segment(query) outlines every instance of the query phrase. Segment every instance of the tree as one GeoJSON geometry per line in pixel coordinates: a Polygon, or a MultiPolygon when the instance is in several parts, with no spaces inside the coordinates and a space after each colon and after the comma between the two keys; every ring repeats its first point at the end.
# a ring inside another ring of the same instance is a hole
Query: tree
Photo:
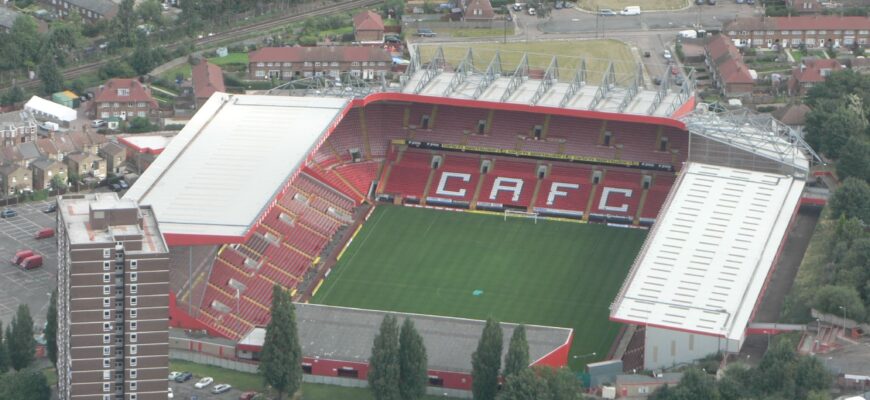
{"type": "Polygon", "coordinates": [[[22,15],[16,18],[10,31],[10,36],[8,39],[13,47],[9,49],[15,54],[12,54],[17,69],[31,69],[42,59],[41,55],[41,51],[43,47],[43,36],[38,30],[37,22],[31,17],[27,15],[22,15]]]}
{"type": "Polygon", "coordinates": [[[406,318],[401,328],[399,339],[399,366],[400,364],[399,385],[400,397],[404,400],[414,400],[422,398],[425,394],[426,387],[428,382],[428,361],[426,349],[422,337],[416,329],[413,322],[410,318],[406,318]]]}
{"type": "Polygon", "coordinates": [[[156,26],[162,26],[164,22],[162,16],[162,5],[156,0],[145,0],[138,5],[135,11],[144,22],[153,24],[156,26]]]}
{"type": "Polygon", "coordinates": [[[57,361],[57,290],[55,289],[52,293],[50,300],[48,309],[46,313],[46,325],[44,333],[46,342],[46,348],[47,356],[54,366],[57,361]]]}
{"type": "Polygon", "coordinates": [[[0,398],[5,399],[49,400],[51,397],[51,390],[46,377],[41,371],[33,369],[30,369],[6,375],[0,379],[0,398]]]}
{"type": "Polygon", "coordinates": [[[818,358],[807,356],[800,356],[795,367],[795,375],[796,387],[795,398],[802,399],[808,398],[812,393],[825,391],[829,388],[831,381],[831,377],[829,373],[821,363],[818,358]]]}
{"type": "Polygon", "coordinates": [[[67,180],[62,174],[58,173],[58,174],[54,175],[51,180],[50,182],[51,188],[56,189],[62,189],[68,187],[67,180]]]}
{"type": "Polygon", "coordinates": [[[841,186],[837,188],[830,200],[830,205],[833,219],[841,216],[858,218],[865,223],[870,223],[870,186],[867,182],[854,178],[849,178],[844,180],[841,186]]]}
{"type": "Polygon", "coordinates": [[[3,94],[2,101],[0,101],[3,105],[10,105],[21,102],[25,99],[25,93],[19,86],[15,85],[8,90],[3,94]]]}
{"type": "Polygon", "coordinates": [[[846,307],[846,317],[854,320],[861,321],[865,320],[865,310],[863,302],[857,290],[853,286],[839,285],[827,285],[817,289],[814,301],[814,307],[823,312],[838,315],[843,315],[843,310],[839,307],[846,307]]]}
{"type": "Polygon", "coordinates": [[[136,72],[126,61],[119,61],[104,64],[99,70],[98,75],[100,79],[105,80],[118,77],[123,78],[128,78],[136,76],[136,72]]]}
{"type": "Polygon", "coordinates": [[[143,33],[139,32],[138,36],[139,38],[136,42],[135,49],[129,60],[130,65],[138,75],[146,75],[154,66],[155,60],[151,50],[149,42],[143,33]]]}
{"type": "Polygon", "coordinates": [[[273,388],[277,393],[278,400],[283,399],[284,394],[294,395],[300,388],[303,373],[301,347],[299,343],[295,312],[295,308],[288,293],[276,284],[273,288],[271,311],[271,320],[267,326],[260,363],[258,368],[264,379],[265,383],[273,388]]]}
{"type": "Polygon", "coordinates": [[[528,343],[526,338],[525,325],[519,325],[514,330],[509,345],[508,351],[505,359],[505,363],[503,375],[506,378],[527,368],[530,364],[528,343]]]}
{"type": "Polygon", "coordinates": [[[116,43],[113,44],[122,47],[129,47],[133,45],[135,37],[136,22],[137,22],[136,14],[134,10],[134,0],[122,0],[118,7],[118,11],[116,15],[113,19],[114,23],[113,30],[113,35],[116,43]]]}
{"type": "Polygon", "coordinates": [[[382,9],[382,13],[390,18],[400,19],[404,12],[405,4],[405,0],[387,0],[383,2],[382,9]]]}
{"type": "Polygon", "coordinates": [[[9,368],[9,362],[7,349],[7,345],[2,338],[4,338],[2,326],[2,321],[0,321],[0,377],[7,372],[9,368]]]}
{"type": "Polygon", "coordinates": [[[33,321],[27,304],[20,304],[16,313],[11,323],[11,336],[7,336],[8,349],[10,357],[11,366],[16,370],[21,370],[27,367],[34,361],[35,355],[35,340],[33,336],[33,321]]]}
{"type": "Polygon", "coordinates": [[[63,76],[56,63],[53,57],[47,55],[44,60],[39,65],[37,73],[42,83],[43,94],[49,95],[63,89],[63,76]]]}
{"type": "Polygon", "coordinates": [[[399,381],[400,377],[399,358],[399,343],[397,322],[395,317],[388,314],[384,318],[380,326],[379,333],[375,336],[371,352],[369,363],[368,380],[373,396],[377,400],[400,400],[399,381]]]}
{"type": "Polygon", "coordinates": [[[549,397],[553,400],[575,400],[579,398],[582,392],[580,383],[569,368],[565,367],[556,369],[550,367],[542,366],[540,367],[534,367],[534,370],[546,381],[549,393],[549,397]]]}
{"type": "Polygon", "coordinates": [[[840,158],[836,164],[836,169],[838,177],[842,179],[853,177],[866,181],[870,180],[870,142],[862,136],[852,136],[841,151],[840,158]]]}
{"type": "Polygon", "coordinates": [[[495,398],[498,388],[498,383],[499,371],[501,367],[501,359],[503,344],[503,333],[499,323],[491,318],[487,320],[476,350],[472,355],[472,392],[475,400],[491,400],[495,398]]]}
{"type": "Polygon", "coordinates": [[[691,368],[686,370],[678,385],[671,388],[666,386],[656,391],[653,395],[648,398],[651,400],[684,400],[697,399],[716,400],[720,399],[720,395],[713,377],[702,371],[696,368],[691,368]]]}
{"type": "Polygon", "coordinates": [[[868,122],[860,110],[860,105],[856,103],[857,99],[853,97],[850,101],[844,98],[831,100],[825,99],[820,100],[817,106],[808,113],[806,119],[807,142],[821,152],[832,158],[839,158],[841,151],[851,136],[864,134],[868,122]]]}
{"type": "Polygon", "coordinates": [[[526,400],[530,399],[541,400],[553,400],[546,381],[536,374],[533,369],[525,368],[509,376],[507,376],[503,390],[497,396],[497,400],[526,400]]]}

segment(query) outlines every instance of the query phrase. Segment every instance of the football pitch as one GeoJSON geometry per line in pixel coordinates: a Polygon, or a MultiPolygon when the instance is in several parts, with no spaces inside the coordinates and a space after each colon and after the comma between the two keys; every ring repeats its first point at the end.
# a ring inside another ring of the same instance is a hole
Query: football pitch
{"type": "Polygon", "coordinates": [[[480,319],[492,316],[498,321],[574,328],[575,333],[570,360],[572,369],[580,370],[585,364],[605,358],[618,330],[618,324],[608,321],[609,306],[625,277],[646,235],[646,231],[577,223],[513,218],[499,216],[393,206],[379,206],[362,228],[311,301],[320,304],[480,319]]]}

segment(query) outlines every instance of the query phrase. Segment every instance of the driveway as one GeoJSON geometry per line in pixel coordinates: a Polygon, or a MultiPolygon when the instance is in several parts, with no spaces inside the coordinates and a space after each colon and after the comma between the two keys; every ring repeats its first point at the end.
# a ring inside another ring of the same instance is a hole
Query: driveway
{"type": "Polygon", "coordinates": [[[34,238],[37,231],[42,228],[56,226],[55,213],[45,214],[40,210],[48,204],[55,201],[54,197],[50,200],[20,204],[10,207],[18,212],[17,216],[0,220],[0,320],[7,327],[21,303],[28,305],[35,325],[40,326],[45,322],[45,314],[51,292],[56,286],[57,260],[57,248],[55,238],[38,240],[34,238]],[[42,268],[26,271],[22,270],[9,262],[17,250],[30,249],[43,256],[44,262],[42,268]]]}

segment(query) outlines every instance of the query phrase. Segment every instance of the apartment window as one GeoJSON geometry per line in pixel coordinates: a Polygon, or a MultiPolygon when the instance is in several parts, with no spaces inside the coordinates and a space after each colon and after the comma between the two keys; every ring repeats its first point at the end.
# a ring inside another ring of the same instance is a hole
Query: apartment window
{"type": "Polygon", "coordinates": [[[314,65],[315,67],[319,67],[321,66],[321,62],[315,62],[314,65]]]}
{"type": "Polygon", "coordinates": [[[312,62],[305,61],[303,65],[306,67],[308,67],[312,66],[312,62]]]}
{"type": "Polygon", "coordinates": [[[103,395],[102,399],[105,400],[112,400],[111,395],[103,395]]]}
{"type": "Polygon", "coordinates": [[[136,272],[132,272],[131,274],[130,272],[130,278],[131,282],[136,282],[138,277],[138,274],[136,272]]]}
{"type": "Polygon", "coordinates": [[[852,35],[856,32],[853,30],[846,30],[845,33],[847,35],[852,35]]]}
{"type": "Polygon", "coordinates": [[[103,373],[103,379],[106,380],[110,379],[111,375],[111,371],[107,370],[104,370],[103,373]]]}
{"type": "Polygon", "coordinates": [[[130,330],[137,330],[137,325],[138,327],[137,321],[131,321],[130,324],[130,330]]]}
{"type": "Polygon", "coordinates": [[[103,270],[105,271],[109,271],[111,266],[110,261],[104,261],[103,264],[103,270]]]}
{"type": "Polygon", "coordinates": [[[806,34],[809,35],[815,35],[816,33],[816,31],[814,30],[810,30],[806,31],[806,34]]]}
{"type": "Polygon", "coordinates": [[[111,366],[110,359],[108,358],[104,358],[103,361],[103,367],[105,368],[109,368],[111,366]]]}
{"type": "Polygon", "coordinates": [[[117,91],[118,96],[129,96],[129,89],[127,88],[118,88],[117,91]]]}
{"type": "Polygon", "coordinates": [[[136,379],[138,374],[136,369],[131,369],[129,372],[129,377],[132,379],[136,379]]]}
{"type": "Polygon", "coordinates": [[[133,381],[129,383],[129,388],[132,392],[133,391],[137,390],[137,382],[133,381]]]}
{"type": "Polygon", "coordinates": [[[130,293],[132,294],[136,294],[137,292],[137,285],[130,285],[130,293]]]}
{"type": "Polygon", "coordinates": [[[870,34],[870,30],[861,30],[860,29],[859,34],[863,35],[867,35],[870,34]]]}
{"type": "Polygon", "coordinates": [[[138,309],[131,309],[130,312],[130,318],[137,318],[138,313],[137,310],[138,309]]]}
{"type": "Polygon", "coordinates": [[[140,117],[146,117],[146,112],[144,111],[138,111],[137,115],[140,117]]]}
{"type": "Polygon", "coordinates": [[[133,270],[137,269],[138,265],[138,261],[136,260],[130,260],[130,269],[134,269],[133,270]]]}
{"type": "Polygon", "coordinates": [[[290,62],[284,62],[283,65],[285,67],[292,67],[292,63],[290,62]]]}
{"type": "Polygon", "coordinates": [[[266,65],[262,62],[260,62],[256,64],[258,65],[256,66],[260,67],[264,67],[266,65]]]}
{"type": "Polygon", "coordinates": [[[842,31],[841,30],[835,30],[832,32],[836,35],[838,35],[842,34],[842,31]]]}
{"type": "Polygon", "coordinates": [[[362,62],[362,66],[368,66],[369,64],[368,62],[364,61],[362,62]]]}
{"type": "Polygon", "coordinates": [[[137,341],[138,334],[136,333],[131,333],[130,336],[130,342],[132,343],[136,343],[137,341]]]}
{"type": "Polygon", "coordinates": [[[135,357],[130,357],[129,362],[131,367],[136,366],[137,366],[137,358],[135,357]]]}
{"type": "Polygon", "coordinates": [[[111,299],[107,297],[108,298],[103,298],[103,307],[109,307],[111,304],[111,299]]]}
{"type": "Polygon", "coordinates": [[[111,331],[111,323],[106,322],[106,323],[103,324],[103,330],[106,331],[111,331]]]}
{"type": "Polygon", "coordinates": [[[103,337],[103,343],[106,344],[110,343],[110,335],[106,334],[104,334],[103,337]]]}
{"type": "Polygon", "coordinates": [[[131,345],[130,348],[130,354],[133,355],[137,354],[137,346],[135,345],[131,345]]]}
{"type": "Polygon", "coordinates": [[[113,108],[120,108],[120,103],[118,102],[114,102],[113,104],[113,108]]]}
{"type": "Polygon", "coordinates": [[[104,346],[102,349],[103,356],[108,356],[111,354],[111,350],[109,346],[104,346]]]}
{"type": "Polygon", "coordinates": [[[258,70],[255,72],[255,76],[258,77],[262,78],[265,77],[265,71],[263,70],[258,70]]]}
{"type": "Polygon", "coordinates": [[[103,249],[103,258],[110,258],[111,256],[111,249],[103,249]]]}
{"type": "Polygon", "coordinates": [[[267,67],[271,67],[274,65],[272,64],[274,63],[270,62],[266,64],[267,67]]]}
{"type": "Polygon", "coordinates": [[[137,400],[137,394],[135,393],[131,393],[129,399],[132,400],[137,400]]]}
{"type": "Polygon", "coordinates": [[[387,64],[384,62],[378,62],[378,66],[384,66],[387,64]]]}
{"type": "Polygon", "coordinates": [[[137,306],[138,300],[137,302],[137,297],[133,296],[134,297],[130,297],[130,305],[133,306],[137,306]]]}
{"type": "Polygon", "coordinates": [[[109,392],[111,387],[111,384],[109,383],[103,383],[103,391],[105,392],[109,392]]]}
{"type": "Polygon", "coordinates": [[[818,33],[821,34],[825,34],[828,32],[825,30],[819,30],[818,33]]]}
{"type": "Polygon", "coordinates": [[[334,67],[338,67],[339,65],[339,63],[337,62],[331,62],[330,65],[334,67]]]}
{"type": "Polygon", "coordinates": [[[111,318],[111,312],[108,310],[104,310],[103,313],[103,319],[107,319],[106,320],[111,318]]]}
{"type": "Polygon", "coordinates": [[[146,107],[146,103],[144,102],[138,102],[138,105],[136,105],[140,108],[142,108],[146,107]]]}

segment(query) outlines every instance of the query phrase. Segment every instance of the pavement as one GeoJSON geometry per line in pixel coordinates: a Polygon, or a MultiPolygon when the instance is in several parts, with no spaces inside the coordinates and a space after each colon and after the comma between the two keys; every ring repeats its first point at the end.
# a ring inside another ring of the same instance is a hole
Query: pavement
{"type": "Polygon", "coordinates": [[[203,389],[195,389],[194,384],[198,381],[199,377],[195,377],[186,382],[180,383],[171,380],[169,386],[173,389],[174,395],[173,400],[203,400],[207,399],[211,400],[215,399],[220,400],[238,400],[242,392],[236,389],[232,389],[225,393],[219,394],[212,394],[211,389],[216,385],[222,382],[216,382],[203,389]]]}
{"type": "Polygon", "coordinates": [[[45,315],[52,290],[56,287],[57,259],[57,248],[55,238],[37,240],[34,235],[39,229],[47,227],[55,228],[55,213],[45,214],[40,210],[55,200],[51,198],[50,200],[25,203],[8,207],[17,211],[18,215],[10,218],[0,219],[0,319],[6,327],[10,323],[19,305],[28,304],[35,326],[42,326],[45,321],[45,315]],[[16,252],[22,249],[31,249],[43,256],[44,262],[42,268],[24,271],[9,262],[16,252]]]}

